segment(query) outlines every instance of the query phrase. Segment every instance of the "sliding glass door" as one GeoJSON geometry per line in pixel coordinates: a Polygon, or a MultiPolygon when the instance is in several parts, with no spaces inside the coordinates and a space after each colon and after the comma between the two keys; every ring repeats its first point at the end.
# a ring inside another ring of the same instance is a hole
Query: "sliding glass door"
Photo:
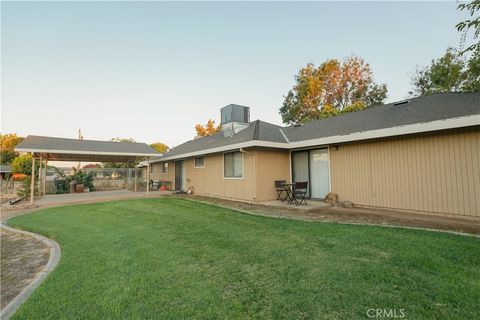
{"type": "Polygon", "coordinates": [[[317,198],[324,199],[329,192],[330,187],[329,168],[328,149],[320,149],[316,150],[310,150],[310,166],[311,188],[311,198],[317,198]]]}
{"type": "MultiPolygon", "coordinates": [[[[303,151],[299,152],[292,152],[292,164],[293,168],[292,173],[293,182],[305,182],[303,181],[309,182],[309,151],[303,151]]],[[[307,190],[307,195],[309,195],[308,188],[307,190]]],[[[310,183],[308,187],[310,189],[310,183]]]]}
{"type": "Polygon", "coordinates": [[[309,150],[292,152],[292,174],[293,182],[301,182],[306,181],[310,183],[307,191],[307,196],[316,199],[324,199],[330,191],[329,163],[328,154],[328,149],[324,148],[324,149],[309,150]]]}

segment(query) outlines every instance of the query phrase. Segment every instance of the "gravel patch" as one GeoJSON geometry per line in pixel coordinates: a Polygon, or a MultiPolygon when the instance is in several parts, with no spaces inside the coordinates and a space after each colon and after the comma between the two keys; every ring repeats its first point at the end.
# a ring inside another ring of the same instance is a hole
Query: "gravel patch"
{"type": "Polygon", "coordinates": [[[43,270],[49,259],[50,251],[49,247],[42,242],[32,237],[26,235],[14,233],[6,230],[2,228],[0,232],[1,240],[1,307],[2,309],[26,287],[35,278],[37,274],[43,270]]]}

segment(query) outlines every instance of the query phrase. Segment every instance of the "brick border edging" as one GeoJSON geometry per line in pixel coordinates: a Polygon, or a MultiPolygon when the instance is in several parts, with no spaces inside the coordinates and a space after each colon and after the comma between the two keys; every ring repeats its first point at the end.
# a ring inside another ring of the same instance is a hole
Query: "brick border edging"
{"type": "Polygon", "coordinates": [[[1,222],[0,227],[14,233],[28,235],[42,242],[49,247],[50,254],[48,262],[43,268],[33,279],[27,286],[0,311],[0,319],[6,320],[10,318],[27,299],[32,293],[57,266],[61,256],[61,252],[60,245],[55,241],[41,235],[23,230],[16,229],[5,224],[8,219],[1,222]]]}

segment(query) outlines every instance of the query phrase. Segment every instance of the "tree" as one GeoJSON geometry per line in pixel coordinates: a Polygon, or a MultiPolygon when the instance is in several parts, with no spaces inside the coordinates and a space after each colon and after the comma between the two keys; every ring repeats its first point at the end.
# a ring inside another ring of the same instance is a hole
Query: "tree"
{"type": "MultiPolygon", "coordinates": [[[[140,162],[138,161],[134,161],[132,162],[103,162],[103,167],[106,168],[133,168],[140,162]]],[[[122,138],[116,137],[111,139],[111,141],[116,142],[135,143],[136,141],[132,138],[122,138]]]]}
{"type": "MultiPolygon", "coordinates": [[[[467,11],[472,18],[463,21],[457,24],[456,27],[459,32],[462,32],[461,41],[461,48],[464,48],[468,33],[469,33],[470,29],[473,29],[473,39],[476,40],[480,37],[480,16],[478,13],[480,10],[480,0],[474,0],[468,3],[462,3],[458,5],[457,9],[461,11],[467,11]],[[475,17],[476,14],[478,15],[475,17]]],[[[463,49],[461,53],[472,52],[478,54],[480,53],[480,41],[478,41],[470,45],[463,49]]]]}
{"type": "Polygon", "coordinates": [[[220,131],[221,129],[221,125],[217,126],[215,126],[215,121],[211,119],[209,119],[206,125],[203,125],[199,124],[195,125],[195,129],[197,134],[197,136],[209,136],[214,134],[220,131]]]}
{"type": "MultiPolygon", "coordinates": [[[[13,173],[19,173],[29,175],[31,175],[32,171],[32,158],[31,154],[27,153],[19,156],[14,159],[11,164],[13,173]]],[[[38,175],[39,169],[39,161],[36,161],[35,169],[36,175],[38,175]]]]}
{"type": "Polygon", "coordinates": [[[1,164],[10,164],[13,160],[15,158],[18,156],[18,153],[14,152],[14,148],[25,138],[17,136],[17,134],[13,133],[9,134],[3,134],[5,135],[0,134],[1,152],[0,156],[0,160],[1,164]]]}
{"type": "Polygon", "coordinates": [[[160,142],[158,142],[150,144],[151,147],[157,151],[161,153],[163,153],[167,151],[169,149],[168,146],[160,142]]]}
{"type": "Polygon", "coordinates": [[[479,53],[474,53],[468,61],[456,50],[452,48],[448,48],[444,56],[437,59],[433,59],[430,66],[422,67],[417,67],[416,71],[411,76],[411,82],[413,89],[414,95],[427,95],[440,92],[475,92],[480,90],[480,58],[479,53]]]}
{"type": "Polygon", "coordinates": [[[296,82],[292,89],[284,97],[284,101],[280,111],[284,123],[290,124],[307,122],[313,120],[337,115],[342,113],[360,110],[373,105],[380,104],[386,99],[387,89],[386,84],[376,84],[373,80],[373,75],[369,64],[359,57],[351,55],[342,62],[335,59],[328,60],[317,67],[311,63],[302,68],[295,77],[296,82]]]}

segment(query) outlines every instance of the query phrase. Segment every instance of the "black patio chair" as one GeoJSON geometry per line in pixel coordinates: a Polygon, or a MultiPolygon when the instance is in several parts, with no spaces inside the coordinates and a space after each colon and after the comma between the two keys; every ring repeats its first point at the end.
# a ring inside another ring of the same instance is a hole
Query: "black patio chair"
{"type": "Polygon", "coordinates": [[[308,186],[308,182],[295,182],[293,189],[292,195],[295,205],[300,205],[304,202],[306,206],[307,204],[306,199],[305,199],[307,191],[308,186]]]}
{"type": "Polygon", "coordinates": [[[286,192],[284,184],[286,183],[286,180],[275,180],[275,188],[277,192],[277,200],[279,200],[283,202],[286,199],[281,197],[282,193],[282,192],[286,192]]]}

